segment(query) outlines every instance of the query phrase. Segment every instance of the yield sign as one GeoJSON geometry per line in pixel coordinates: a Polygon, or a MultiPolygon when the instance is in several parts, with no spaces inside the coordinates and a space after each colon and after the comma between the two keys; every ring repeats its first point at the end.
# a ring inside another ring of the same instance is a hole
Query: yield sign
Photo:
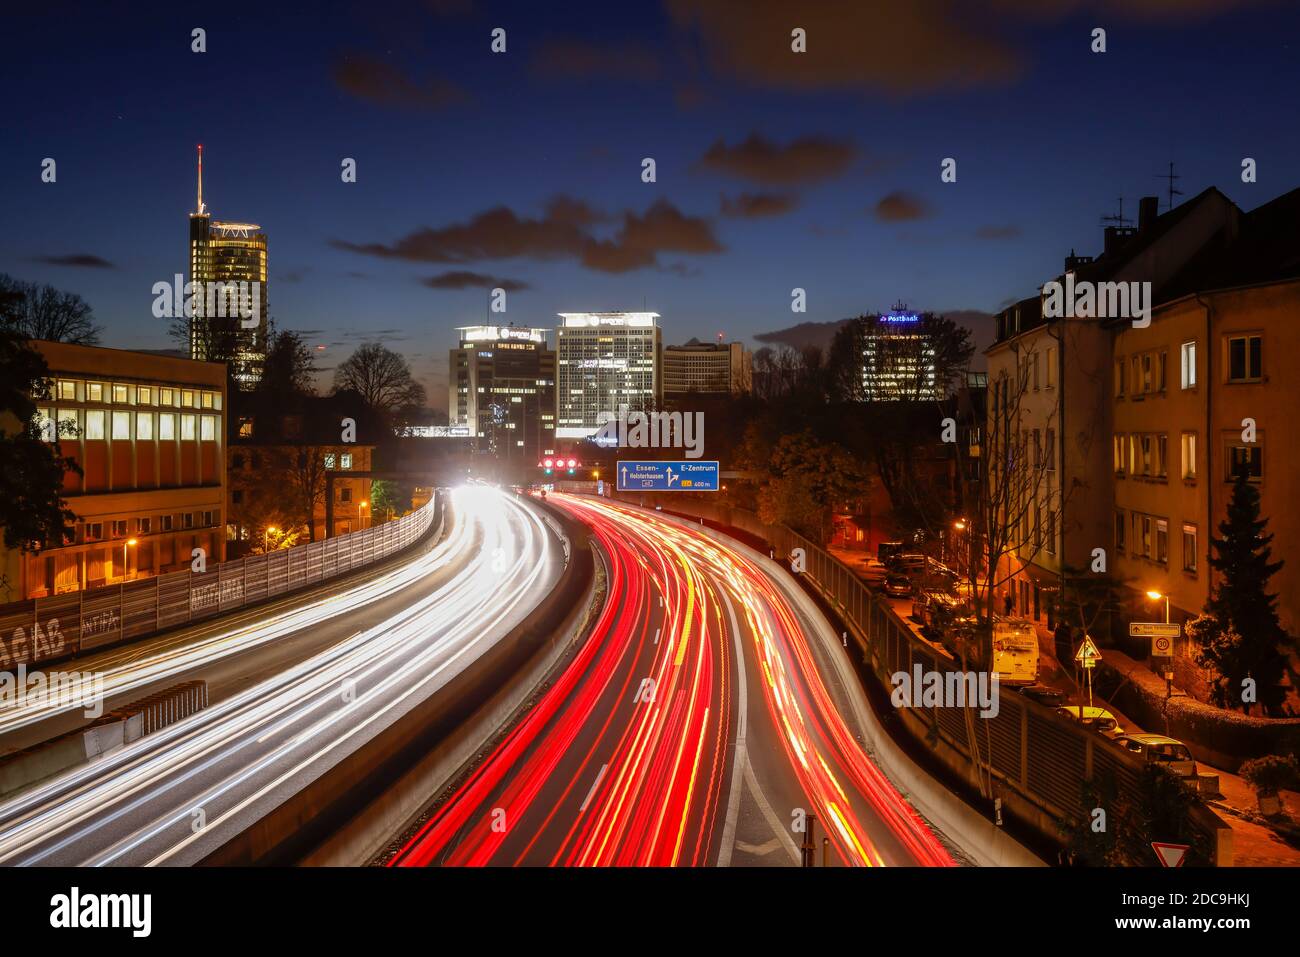
{"type": "Polygon", "coordinates": [[[1167,867],[1178,867],[1182,866],[1186,853],[1189,849],[1189,845],[1183,845],[1158,842],[1152,842],[1152,846],[1162,866],[1167,867]]]}
{"type": "Polygon", "coordinates": [[[1080,646],[1075,656],[1075,660],[1082,663],[1087,667],[1092,667],[1096,661],[1101,660],[1101,654],[1090,636],[1085,636],[1084,641],[1080,646]]]}

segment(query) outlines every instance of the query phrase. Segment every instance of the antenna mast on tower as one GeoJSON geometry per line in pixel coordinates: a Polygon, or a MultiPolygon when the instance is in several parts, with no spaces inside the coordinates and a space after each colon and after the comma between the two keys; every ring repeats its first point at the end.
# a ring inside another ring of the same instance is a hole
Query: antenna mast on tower
{"type": "Polygon", "coordinates": [[[198,180],[197,203],[197,215],[206,215],[206,211],[202,197],[202,173],[203,169],[202,164],[203,147],[200,143],[198,146],[198,180]]]}

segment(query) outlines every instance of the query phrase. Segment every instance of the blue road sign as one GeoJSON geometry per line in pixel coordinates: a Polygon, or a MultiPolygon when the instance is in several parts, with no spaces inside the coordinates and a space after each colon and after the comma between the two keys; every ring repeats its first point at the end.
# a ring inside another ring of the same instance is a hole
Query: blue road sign
{"type": "Polygon", "coordinates": [[[719,487],[719,462],[715,461],[618,461],[617,466],[617,488],[621,491],[717,491],[719,487]]]}

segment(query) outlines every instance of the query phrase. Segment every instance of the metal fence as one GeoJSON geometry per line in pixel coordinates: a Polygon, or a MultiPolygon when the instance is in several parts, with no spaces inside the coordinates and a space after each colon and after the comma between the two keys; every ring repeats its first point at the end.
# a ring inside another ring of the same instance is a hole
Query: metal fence
{"type": "Polygon", "coordinates": [[[0,671],[46,662],[211,617],[342,575],[392,555],[415,542],[431,527],[439,501],[435,499],[396,521],[312,543],[212,565],[202,572],[187,570],[70,593],[0,605],[0,671]]]}
{"type": "MultiPolygon", "coordinates": [[[[1133,801],[1139,788],[1142,767],[1137,758],[1113,746],[1082,726],[1061,720],[1044,707],[1016,694],[1000,694],[998,715],[975,721],[978,758],[995,780],[998,794],[1014,794],[1022,803],[1058,823],[1085,820],[1090,809],[1083,806],[1083,782],[1099,778],[1113,780],[1120,797],[1133,801]]],[[[955,671],[955,663],[917,636],[881,596],[869,589],[850,568],[816,544],[784,526],[766,526],[754,513],[691,496],[655,499],[663,508],[714,521],[767,541],[777,558],[788,558],[796,547],[803,549],[807,575],[822,594],[859,633],[871,669],[886,689],[892,688],[891,675],[911,671],[917,663],[927,672],[955,671]]],[[[906,707],[903,725],[925,748],[934,750],[933,735],[964,763],[967,780],[977,781],[975,754],[962,709],[947,707],[906,707]]],[[[1230,831],[1207,806],[1197,801],[1187,824],[1203,854],[1214,864],[1229,864],[1231,859],[1230,831]]],[[[653,505],[648,497],[620,492],[620,500],[653,505]]]]}

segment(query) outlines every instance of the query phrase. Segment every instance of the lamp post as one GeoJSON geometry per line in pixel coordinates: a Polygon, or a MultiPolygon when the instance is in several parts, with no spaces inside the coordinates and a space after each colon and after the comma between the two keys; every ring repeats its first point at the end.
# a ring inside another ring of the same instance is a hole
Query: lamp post
{"type": "Polygon", "coordinates": [[[361,500],[359,507],[360,512],[359,517],[361,520],[363,529],[369,526],[366,520],[365,510],[368,509],[369,504],[367,500],[361,500]]]}
{"type": "Polygon", "coordinates": [[[137,539],[130,538],[124,542],[123,549],[123,564],[122,577],[124,581],[127,579],[128,569],[128,547],[133,547],[137,545],[137,539]]]}
{"type": "Polygon", "coordinates": [[[274,526],[268,526],[264,531],[264,553],[269,552],[269,534],[278,532],[278,528],[274,526]]]}
{"type": "Polygon", "coordinates": [[[1170,623],[1170,602],[1169,595],[1161,593],[1155,590],[1148,590],[1146,594],[1148,598],[1154,601],[1164,600],[1165,606],[1165,624],[1170,623]]]}

